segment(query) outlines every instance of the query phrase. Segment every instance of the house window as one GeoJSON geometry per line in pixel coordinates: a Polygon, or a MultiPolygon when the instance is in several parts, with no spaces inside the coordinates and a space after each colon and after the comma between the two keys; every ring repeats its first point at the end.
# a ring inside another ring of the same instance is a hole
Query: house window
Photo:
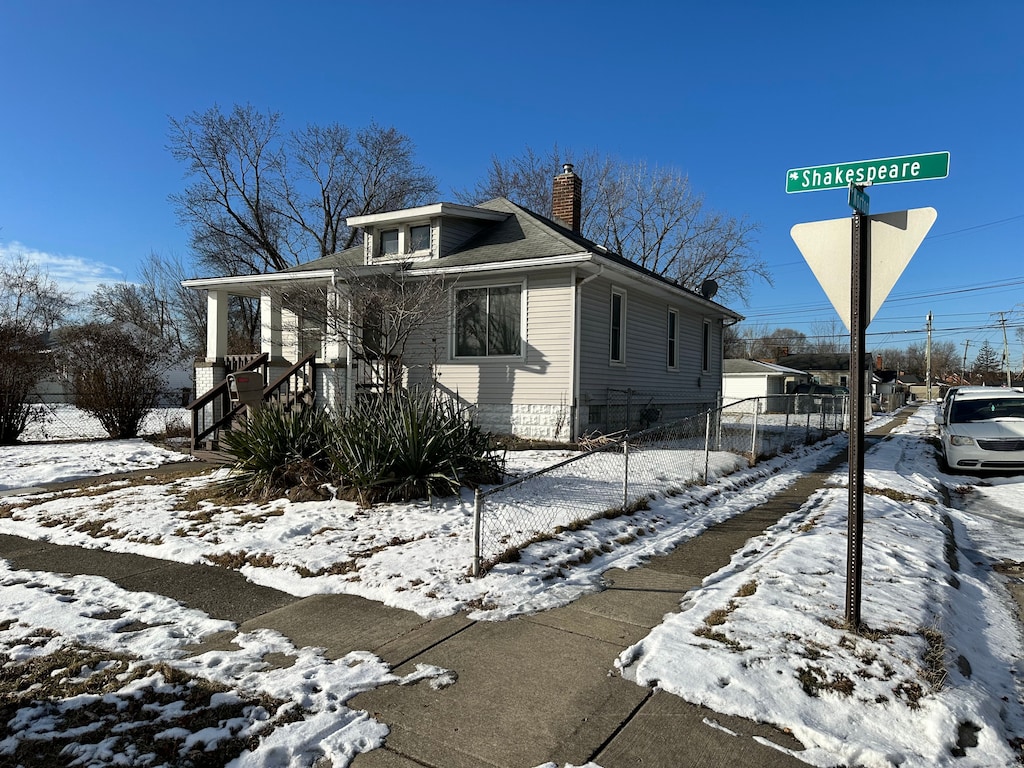
{"type": "Polygon", "coordinates": [[[409,227],[409,252],[429,251],[430,247],[430,225],[417,225],[409,227]]]}
{"type": "Polygon", "coordinates": [[[671,371],[677,368],[678,337],[678,313],[676,310],[668,309],[667,326],[667,366],[671,371]]]}
{"type": "Polygon", "coordinates": [[[431,224],[422,224],[408,225],[404,224],[395,228],[380,230],[377,236],[378,241],[377,250],[377,256],[399,256],[404,254],[429,253],[431,249],[431,224]]]}
{"type": "Polygon", "coordinates": [[[371,360],[381,358],[387,349],[387,341],[384,330],[384,319],[380,302],[371,300],[363,310],[361,341],[362,353],[365,358],[371,360]]]}
{"type": "Polygon", "coordinates": [[[702,371],[708,371],[711,367],[711,322],[705,319],[703,323],[702,344],[702,371]]]}
{"type": "Polygon", "coordinates": [[[457,290],[455,295],[456,307],[455,348],[457,357],[504,356],[518,356],[522,354],[521,322],[522,312],[521,305],[522,285],[506,286],[464,289],[457,290]]]}
{"type": "Polygon", "coordinates": [[[624,363],[625,301],[625,292],[613,289],[611,294],[610,309],[610,361],[614,363],[624,363]]]}
{"type": "Polygon", "coordinates": [[[399,253],[399,229],[392,229],[386,230],[380,232],[380,255],[395,255],[399,253]]]}
{"type": "Polygon", "coordinates": [[[320,354],[326,330],[326,320],[322,318],[308,317],[304,315],[298,318],[298,335],[297,342],[299,355],[304,356],[313,352],[320,354]]]}

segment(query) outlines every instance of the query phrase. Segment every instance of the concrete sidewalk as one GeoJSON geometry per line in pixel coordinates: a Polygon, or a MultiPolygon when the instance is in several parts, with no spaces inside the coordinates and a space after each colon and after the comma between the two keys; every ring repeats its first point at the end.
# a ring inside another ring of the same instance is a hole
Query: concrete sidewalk
{"type": "MultiPolygon", "coordinates": [[[[802,505],[846,458],[845,450],[761,506],[718,525],[641,568],[605,572],[608,588],[564,607],[503,622],[473,622],[461,614],[427,622],[416,614],[353,596],[321,595],[301,599],[250,583],[233,571],[0,536],[0,555],[16,568],[101,575],[130,590],[155,592],[239,625],[241,629],[274,628],[298,646],[321,646],[332,659],[354,650],[373,651],[402,675],[423,662],[455,671],[457,683],[439,691],[427,685],[387,686],[358,695],[348,705],[366,711],[391,728],[384,747],[355,758],[353,768],[532,768],[547,762],[581,765],[593,760],[604,768],[649,767],[677,768],[723,766],[767,768],[806,764],[751,737],[755,736],[790,750],[802,749],[794,738],[772,727],[722,715],[622,679],[613,672],[613,662],[622,650],[646,636],[669,613],[678,610],[682,596],[729,562],[745,542],[802,505]],[[723,728],[709,727],[704,720],[718,722],[723,728]]],[[[905,416],[875,433],[880,435],[905,420],[905,416]]],[[[226,643],[229,638],[212,638],[209,644],[226,643]]]]}

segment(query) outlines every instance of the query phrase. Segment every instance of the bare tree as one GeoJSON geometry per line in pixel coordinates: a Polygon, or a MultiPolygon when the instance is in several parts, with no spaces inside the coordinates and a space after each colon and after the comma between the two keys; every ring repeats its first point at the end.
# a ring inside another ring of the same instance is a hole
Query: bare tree
{"type": "Polygon", "coordinates": [[[766,324],[752,324],[742,323],[731,328],[734,338],[730,343],[733,351],[742,353],[738,355],[727,354],[726,357],[737,356],[757,360],[774,360],[790,354],[798,354],[810,351],[806,335],[799,331],[789,328],[770,329],[766,324]]]}
{"type": "Polygon", "coordinates": [[[379,391],[390,392],[401,388],[403,368],[412,356],[419,365],[431,367],[442,344],[450,315],[449,284],[440,276],[415,276],[406,264],[387,269],[348,269],[335,290],[323,286],[293,286],[277,290],[273,299],[292,311],[293,322],[301,324],[283,329],[299,335],[309,326],[319,328],[330,337],[340,339],[361,363],[370,384],[379,391]]]}
{"type": "Polygon", "coordinates": [[[331,254],[354,243],[356,234],[343,223],[348,216],[402,208],[420,203],[436,192],[436,180],[414,161],[413,142],[393,128],[371,125],[354,133],[338,123],[323,127],[313,125],[287,134],[280,112],[261,112],[250,105],[235,105],[227,115],[216,106],[180,119],[171,118],[169,150],[184,165],[190,182],[182,192],[170,195],[182,223],[191,229],[192,246],[202,264],[220,274],[250,274],[274,271],[331,254]]]}
{"type": "Polygon", "coordinates": [[[808,351],[823,354],[836,354],[849,350],[849,333],[837,315],[831,315],[828,319],[814,321],[811,325],[811,332],[808,351]]]}
{"type": "Polygon", "coordinates": [[[648,269],[696,291],[707,278],[718,281],[722,296],[746,300],[753,279],[772,281],[766,264],[753,249],[759,225],[708,208],[702,195],[693,189],[686,175],[670,168],[652,168],[643,163],[629,164],[590,151],[576,157],[570,149],[560,154],[557,145],[549,155],[541,156],[528,147],[522,155],[503,160],[494,157],[485,179],[470,190],[457,193],[460,200],[471,203],[501,195],[545,216],[551,211],[551,179],[564,162],[570,162],[585,181],[581,209],[581,234],[648,269]]]}
{"type": "Polygon", "coordinates": [[[71,296],[61,289],[39,268],[22,256],[10,261],[0,260],[0,350],[4,350],[0,357],[0,444],[10,444],[16,441],[31,421],[34,413],[30,397],[37,384],[50,368],[46,350],[46,336],[71,308],[71,296]]]}
{"type": "MultiPolygon", "coordinates": [[[[89,298],[89,307],[94,319],[101,322],[129,324],[145,332],[183,357],[200,355],[204,352],[206,310],[201,293],[181,287],[181,281],[193,276],[188,272],[181,260],[152,253],[139,267],[140,283],[100,284],[89,298]]],[[[232,324],[249,327],[243,319],[232,324]]],[[[233,306],[231,311],[238,313],[238,306],[233,306]]]]}

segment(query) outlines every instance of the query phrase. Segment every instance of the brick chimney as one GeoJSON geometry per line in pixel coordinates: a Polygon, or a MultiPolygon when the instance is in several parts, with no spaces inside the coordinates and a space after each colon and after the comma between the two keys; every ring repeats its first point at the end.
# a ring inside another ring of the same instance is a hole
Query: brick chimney
{"type": "Polygon", "coordinates": [[[876,370],[880,371],[883,370],[883,361],[882,357],[879,353],[876,357],[876,370]]]}
{"type": "Polygon", "coordinates": [[[574,173],[572,164],[565,163],[561,174],[555,176],[553,182],[552,207],[553,219],[578,234],[580,231],[581,221],[582,179],[574,173]]]}

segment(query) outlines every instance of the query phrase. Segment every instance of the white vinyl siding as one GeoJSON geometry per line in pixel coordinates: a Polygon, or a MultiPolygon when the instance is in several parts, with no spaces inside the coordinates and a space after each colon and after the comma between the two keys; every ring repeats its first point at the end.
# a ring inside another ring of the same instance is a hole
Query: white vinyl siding
{"type": "MultiPolygon", "coordinates": [[[[522,354],[518,357],[460,357],[453,355],[434,364],[438,383],[448,391],[457,392],[460,398],[471,403],[520,405],[571,403],[572,346],[571,321],[573,306],[573,292],[569,278],[569,270],[545,272],[525,279],[520,276],[523,293],[522,354]]],[[[482,281],[477,284],[462,278],[457,289],[484,288],[500,283],[482,281]]],[[[450,332],[448,337],[453,343],[454,337],[450,332]]]]}
{"type": "Polygon", "coordinates": [[[704,370],[703,340],[705,316],[702,307],[690,306],[665,292],[646,291],[642,286],[629,285],[626,305],[624,346],[628,355],[626,366],[612,364],[609,359],[610,319],[610,294],[618,285],[603,276],[583,285],[581,298],[580,337],[580,374],[579,389],[585,406],[587,396],[603,398],[608,391],[632,389],[638,392],[658,392],[673,400],[703,402],[714,399],[720,386],[721,361],[717,359],[721,334],[719,322],[709,323],[710,369],[704,370]],[[666,317],[670,308],[677,312],[677,344],[676,370],[669,370],[666,365],[666,317]]]}

